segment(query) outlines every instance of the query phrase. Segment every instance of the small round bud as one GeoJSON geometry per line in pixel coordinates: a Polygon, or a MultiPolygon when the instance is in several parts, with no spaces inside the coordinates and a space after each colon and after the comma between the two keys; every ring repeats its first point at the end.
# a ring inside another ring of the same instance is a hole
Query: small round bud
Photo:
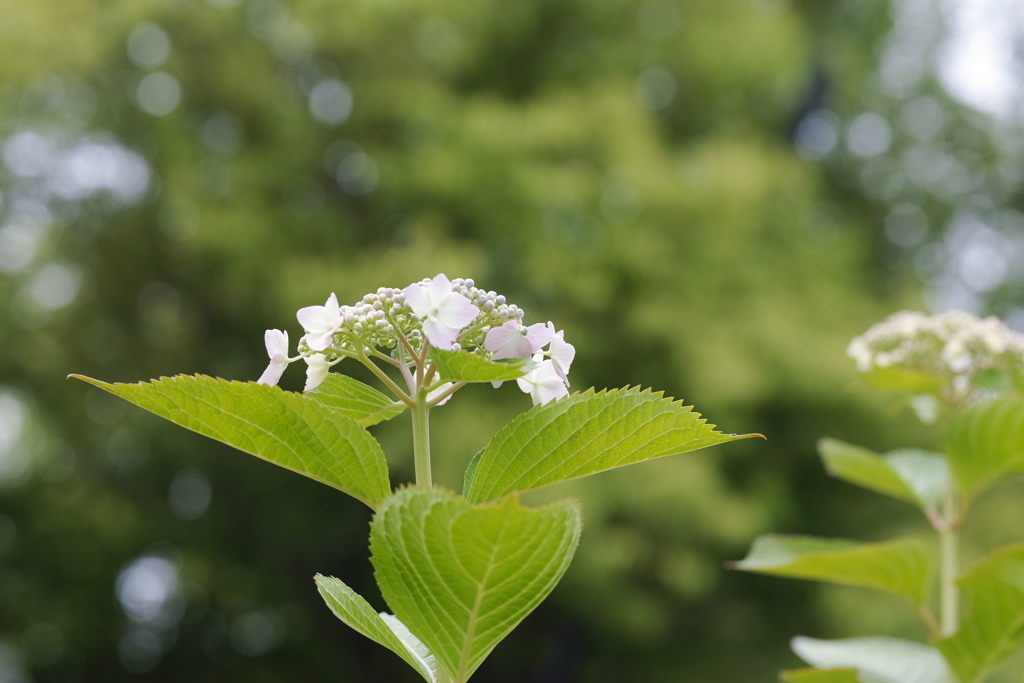
{"type": "Polygon", "coordinates": [[[461,351],[462,349],[461,345],[457,342],[453,342],[452,346],[452,350],[455,351],[461,351]]]}

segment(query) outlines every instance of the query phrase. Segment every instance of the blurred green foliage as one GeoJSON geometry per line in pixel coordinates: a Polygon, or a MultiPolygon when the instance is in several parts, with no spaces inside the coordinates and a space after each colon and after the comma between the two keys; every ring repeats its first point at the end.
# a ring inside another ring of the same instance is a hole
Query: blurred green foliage
{"type": "MultiPolygon", "coordinates": [[[[874,47],[890,26],[885,2],[789,3],[769,0],[492,0],[198,1],[13,0],[0,21],[0,188],[7,254],[0,259],[0,681],[412,681],[402,662],[341,625],[322,604],[311,579],[316,572],[339,576],[372,602],[377,599],[365,544],[369,511],[341,494],[166,424],[95,389],[63,380],[72,371],[115,382],[190,372],[253,380],[265,365],[261,331],[274,326],[298,332],[293,312],[334,292],[346,303],[381,285],[400,286],[438,272],[474,279],[526,308],[529,321],[555,320],[578,350],[573,388],[644,385],[684,398],[727,432],[764,432],[769,441],[741,442],[531,494],[529,502],[576,495],[587,511],[582,546],[562,585],[481,668],[482,681],[769,681],[796,662],[785,642],[792,632],[832,638],[865,631],[917,635],[912,609],[892,608],[860,589],[824,588],[723,572],[758,533],[786,530],[878,540],[918,524],[904,509],[824,478],[813,452],[823,433],[881,449],[930,444],[908,413],[895,417],[878,395],[850,390],[855,371],[842,352],[849,338],[897,307],[918,305],[919,283],[879,239],[879,207],[793,151],[786,134],[817,98],[809,84],[823,67],[834,73],[836,102],[852,101],[873,69],[874,47]],[[88,156],[83,140],[106,146],[108,156],[88,156]]],[[[433,419],[438,479],[456,491],[468,459],[529,400],[513,388],[468,387],[433,419]]],[[[402,418],[374,427],[397,481],[412,479],[410,428],[402,418]]],[[[294,369],[283,386],[302,387],[294,369]]]]}

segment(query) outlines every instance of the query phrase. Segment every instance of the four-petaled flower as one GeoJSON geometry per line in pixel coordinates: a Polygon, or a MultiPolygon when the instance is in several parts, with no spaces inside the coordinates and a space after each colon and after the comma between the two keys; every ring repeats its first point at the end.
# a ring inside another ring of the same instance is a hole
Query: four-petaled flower
{"type": "Polygon", "coordinates": [[[324,306],[311,306],[300,309],[297,313],[297,318],[306,333],[305,340],[310,349],[314,351],[322,351],[331,346],[334,335],[343,323],[339,305],[336,296],[332,293],[324,306]]]}
{"type": "Polygon", "coordinates": [[[406,304],[410,307],[415,315],[424,319],[422,325],[423,331],[431,345],[443,350],[451,350],[461,329],[470,323],[479,315],[480,311],[468,298],[457,292],[453,292],[449,279],[443,274],[438,274],[429,284],[417,283],[409,286],[403,290],[406,304]]]}
{"type": "Polygon", "coordinates": [[[526,358],[537,352],[551,341],[554,335],[554,330],[541,323],[534,324],[528,327],[523,325],[517,320],[511,320],[499,326],[489,330],[485,338],[484,345],[486,350],[492,352],[491,360],[498,360],[512,358],[526,358]]]}
{"type": "Polygon", "coordinates": [[[288,352],[288,332],[275,329],[265,331],[265,343],[270,362],[257,383],[272,386],[276,386],[289,363],[288,352]]]}
{"type": "Polygon", "coordinates": [[[555,369],[553,362],[549,360],[542,360],[542,356],[538,354],[533,360],[539,364],[525,375],[516,380],[521,390],[531,395],[534,405],[542,405],[554,400],[568,395],[566,384],[555,369]]]}
{"type": "Polygon", "coordinates": [[[309,391],[320,385],[327,377],[331,364],[328,360],[325,355],[317,353],[304,357],[304,359],[307,364],[307,380],[303,391],[309,391]]]}

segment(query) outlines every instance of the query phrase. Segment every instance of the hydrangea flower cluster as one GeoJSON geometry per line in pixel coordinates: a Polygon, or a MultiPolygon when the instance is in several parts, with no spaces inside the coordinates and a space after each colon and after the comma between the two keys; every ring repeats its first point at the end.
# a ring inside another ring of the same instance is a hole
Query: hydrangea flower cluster
{"type": "Polygon", "coordinates": [[[963,311],[952,311],[932,316],[917,312],[901,311],[887,318],[851,341],[846,353],[855,361],[859,372],[868,372],[874,369],[896,367],[950,378],[955,391],[967,390],[972,375],[983,370],[995,369],[1021,371],[1024,367],[1024,336],[1011,330],[1004,322],[994,316],[983,319],[963,311]]]}
{"type": "MultiPolygon", "coordinates": [[[[477,354],[490,361],[532,357],[535,364],[528,374],[518,380],[520,388],[531,395],[536,405],[568,395],[568,373],[576,351],[551,322],[523,325],[524,311],[501,295],[477,287],[472,279],[449,280],[443,273],[400,289],[382,287],[352,305],[340,305],[333,292],[323,306],[309,306],[298,311],[297,318],[305,333],[297,344],[298,356],[288,357],[288,333],[280,330],[266,330],[265,341],[270,363],[259,380],[263,384],[276,385],[288,365],[301,359],[307,363],[306,391],[313,389],[325,379],[330,368],[345,358],[354,357],[370,365],[372,357],[398,367],[414,392],[411,368],[427,362],[426,347],[477,354]]],[[[443,379],[428,371],[416,376],[429,378],[432,395],[447,389],[443,379]]]]}

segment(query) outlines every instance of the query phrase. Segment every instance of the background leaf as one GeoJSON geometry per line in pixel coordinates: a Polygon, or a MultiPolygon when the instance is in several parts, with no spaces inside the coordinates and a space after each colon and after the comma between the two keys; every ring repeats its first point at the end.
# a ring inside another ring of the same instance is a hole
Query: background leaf
{"type": "Polygon", "coordinates": [[[904,449],[881,455],[867,449],[827,438],[819,441],[819,451],[827,471],[832,475],[859,486],[915,504],[927,511],[938,507],[947,488],[949,479],[948,464],[943,455],[915,449],[904,449]]]}
{"type": "Polygon", "coordinates": [[[541,508],[523,508],[514,495],[494,504],[475,506],[445,490],[412,488],[402,489],[382,505],[371,527],[371,558],[382,593],[398,618],[429,648],[457,683],[464,683],[496,645],[556,586],[573,557],[581,529],[581,512],[574,501],[560,501],[541,508]]]}
{"type": "Polygon", "coordinates": [[[437,679],[434,657],[420,641],[413,636],[397,618],[385,613],[378,614],[367,601],[338,579],[317,574],[315,580],[319,591],[324,600],[335,615],[346,624],[361,634],[396,653],[412,667],[419,672],[428,683],[436,683],[437,679]]]}
{"type": "Polygon", "coordinates": [[[963,683],[973,683],[984,680],[995,666],[1016,652],[1024,643],[1024,543],[1017,543],[997,550],[962,577],[959,582],[966,598],[966,609],[958,633],[935,643],[963,683]]]}
{"type": "Polygon", "coordinates": [[[968,407],[955,419],[949,430],[947,441],[947,451],[953,477],[965,498],[971,498],[997,479],[1011,472],[1024,469],[1024,399],[1013,395],[1005,395],[998,398],[982,402],[968,407]]]}
{"type": "Polygon", "coordinates": [[[390,492],[387,464],[378,442],[355,421],[315,400],[296,393],[254,383],[243,383],[202,376],[179,376],[135,384],[109,384],[83,376],[73,375],[177,424],[340,490],[375,508],[390,492]]]}
{"type": "Polygon", "coordinates": [[[760,435],[729,435],[718,432],[690,407],[663,395],[636,387],[597,392],[592,389],[534,408],[517,417],[499,431],[480,455],[466,496],[472,503],[492,500],[514,491],[524,491],[655,458],[687,452],[726,442],[760,435]]]}
{"type": "Polygon", "coordinates": [[[780,672],[780,679],[786,683],[860,683],[856,668],[830,669],[825,670],[813,668],[800,669],[780,672]]]}
{"type": "Polygon", "coordinates": [[[870,637],[839,640],[821,640],[804,637],[795,637],[792,642],[793,651],[810,665],[823,669],[856,668],[858,679],[871,683],[949,683],[949,669],[943,657],[935,648],[915,642],[885,637],[870,637]]]}
{"type": "Polygon", "coordinates": [[[401,414],[406,408],[405,404],[393,400],[381,392],[349,376],[331,372],[321,384],[304,394],[351,418],[364,427],[368,427],[401,414]]]}
{"type": "Polygon", "coordinates": [[[485,382],[510,381],[523,376],[533,368],[533,362],[529,359],[517,359],[499,362],[489,361],[474,353],[463,351],[445,351],[432,347],[429,352],[440,376],[446,381],[485,382]]]}
{"type": "Polygon", "coordinates": [[[863,544],[841,539],[825,539],[803,536],[766,535],[755,540],[747,558],[730,566],[739,570],[796,578],[824,581],[841,584],[876,588],[901,596],[916,605],[925,605],[930,593],[933,559],[929,545],[921,539],[907,538],[878,544],[863,544]]]}

